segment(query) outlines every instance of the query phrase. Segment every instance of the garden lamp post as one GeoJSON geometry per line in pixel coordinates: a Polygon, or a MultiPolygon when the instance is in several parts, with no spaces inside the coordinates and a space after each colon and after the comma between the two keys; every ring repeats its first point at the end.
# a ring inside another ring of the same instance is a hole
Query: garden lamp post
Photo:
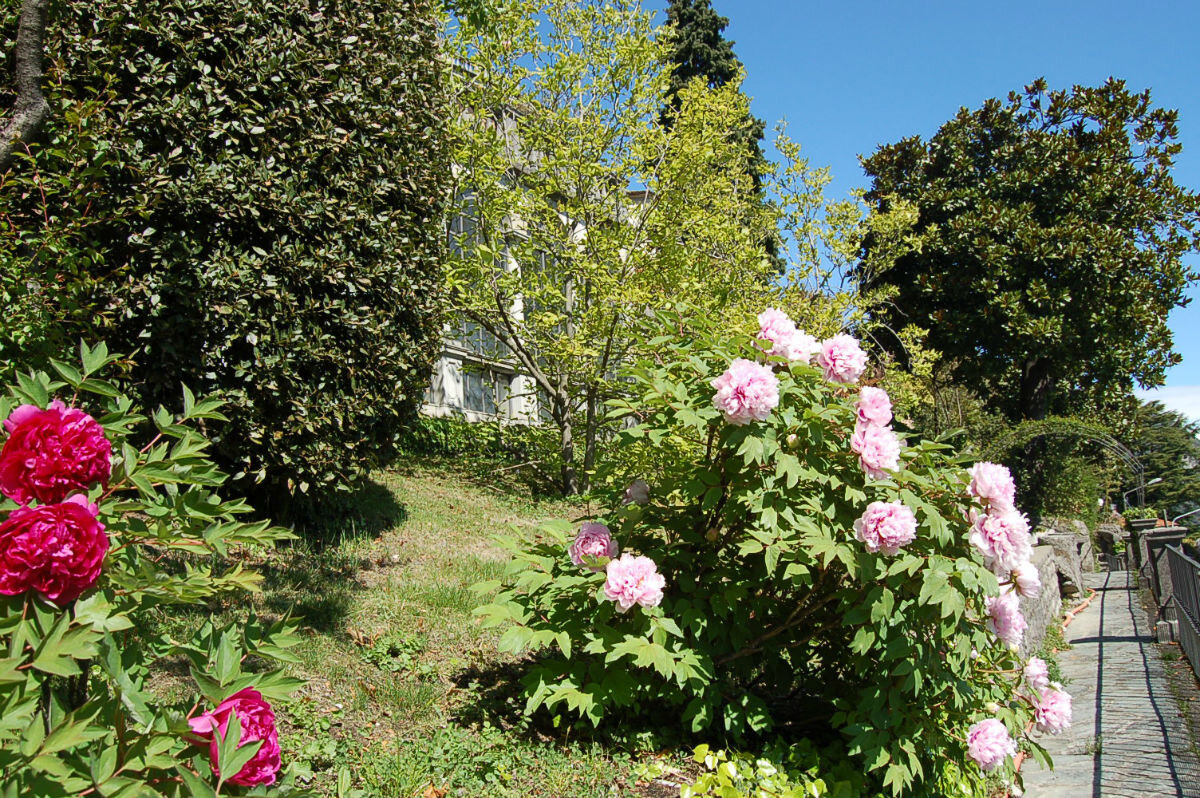
{"type": "Polygon", "coordinates": [[[1126,511],[1129,507],[1128,500],[1128,495],[1137,491],[1139,495],[1139,506],[1144,505],[1144,496],[1143,492],[1145,487],[1163,482],[1163,477],[1155,477],[1149,481],[1135,487],[1123,493],[1123,504],[1126,511]]]}

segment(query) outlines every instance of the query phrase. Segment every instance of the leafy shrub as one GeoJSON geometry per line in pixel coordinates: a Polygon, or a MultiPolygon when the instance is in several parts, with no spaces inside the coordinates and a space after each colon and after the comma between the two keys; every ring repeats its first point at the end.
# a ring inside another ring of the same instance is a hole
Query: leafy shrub
{"type": "Polygon", "coordinates": [[[819,752],[808,741],[795,745],[775,744],[756,754],[713,751],[706,745],[697,746],[693,759],[707,770],[695,782],[681,787],[680,798],[742,798],[859,798],[866,795],[865,780],[860,770],[837,752],[832,760],[825,752],[819,752]]]}
{"type": "MultiPolygon", "coordinates": [[[[0,417],[12,420],[19,404],[47,408],[55,395],[94,414],[111,448],[111,477],[107,448],[95,457],[107,471],[64,502],[28,505],[35,512],[53,513],[68,504],[100,521],[102,563],[94,573],[73,572],[80,594],[13,587],[41,572],[37,557],[65,563],[78,554],[61,542],[47,541],[34,559],[5,556],[0,618],[0,796],[206,796],[248,794],[234,783],[270,742],[250,732],[270,729],[256,697],[257,716],[233,712],[240,722],[218,732],[217,756],[211,762],[209,747],[189,724],[233,697],[259,695],[268,702],[285,697],[301,683],[266,667],[273,661],[293,661],[286,648],[298,643],[291,620],[258,618],[253,613],[221,628],[199,619],[189,635],[170,636],[152,630],[150,612],[234,598],[256,589],[261,577],[239,565],[225,565],[224,555],[268,546],[291,535],[264,522],[246,523],[237,520],[251,509],[241,500],[224,501],[215,492],[226,478],[210,461],[200,425],[221,420],[218,402],[184,392],[182,414],[160,409],[145,417],[112,385],[94,374],[114,361],[103,346],[82,351],[83,370],[56,361],[57,376],[26,374],[0,402],[0,417]],[[169,666],[187,674],[188,700],[161,703],[147,683],[169,666]]],[[[16,521],[29,512],[6,498],[0,505],[0,532],[9,548],[16,521]]],[[[299,795],[290,767],[274,788],[253,787],[253,795],[299,795]]],[[[263,759],[259,781],[279,767],[263,759]]],[[[12,429],[2,457],[11,455],[12,429]]],[[[62,448],[67,466],[73,450],[62,448]]]]}
{"type": "MultiPolygon", "coordinates": [[[[135,353],[131,385],[146,407],[173,400],[182,384],[227,398],[229,422],[211,425],[214,458],[235,477],[232,486],[278,517],[304,518],[303,497],[345,486],[392,454],[401,424],[412,416],[428,380],[439,327],[442,244],[437,231],[449,174],[437,3],[431,1],[374,3],[225,0],[72,0],[55,5],[47,42],[47,95],[54,112],[41,143],[0,179],[0,261],[20,273],[0,272],[0,289],[21,307],[19,326],[0,334],[0,359],[52,354],[80,336],[135,353]]],[[[0,49],[10,54],[19,4],[0,12],[0,49]]]]}
{"type": "Polygon", "coordinates": [[[740,425],[725,422],[714,404],[714,379],[741,358],[762,363],[763,351],[746,338],[726,334],[700,318],[664,313],[662,327],[673,332],[648,342],[658,355],[633,369],[637,400],[615,406],[612,413],[641,420],[622,434],[630,447],[686,439],[699,456],[677,461],[650,490],[649,503],[613,504],[603,517],[623,555],[604,564],[602,540],[566,552],[575,530],[570,522],[550,522],[534,539],[500,538],[514,556],[504,581],[477,586],[483,593],[500,589],[493,602],[477,610],[488,625],[505,627],[499,645],[505,652],[537,652],[523,681],[529,711],[561,707],[599,723],[608,716],[634,712],[677,713],[693,731],[719,727],[735,737],[769,730],[782,717],[800,717],[806,729],[842,734],[848,751],[876,783],[894,793],[933,791],[947,773],[976,784],[982,777],[963,745],[971,725],[986,716],[1020,736],[1031,714],[1030,701],[1019,698],[1021,662],[989,629],[988,597],[1000,594],[1000,582],[968,539],[968,513],[982,508],[967,496],[967,472],[945,445],[910,440],[898,466],[869,479],[856,448],[856,389],[827,381],[813,365],[768,358],[778,381],[778,407],[740,425]],[[901,503],[912,513],[916,538],[900,545],[866,546],[855,525],[874,502],[901,503]]]}
{"type": "Polygon", "coordinates": [[[1127,520],[1134,520],[1155,519],[1159,517],[1159,510],[1154,507],[1129,507],[1123,511],[1122,516],[1127,520]]]}
{"type": "Polygon", "coordinates": [[[463,454],[484,455],[503,455],[506,451],[506,444],[512,446],[512,439],[519,435],[519,430],[509,432],[509,426],[495,421],[470,422],[458,417],[420,417],[405,430],[400,442],[401,450],[409,454],[446,456],[463,454]]]}
{"type": "Polygon", "coordinates": [[[1077,456],[1067,456],[1055,460],[1051,466],[1042,500],[1041,517],[1054,516],[1081,520],[1094,530],[1100,518],[1098,500],[1104,495],[1097,475],[1099,467],[1088,459],[1077,456]]]}

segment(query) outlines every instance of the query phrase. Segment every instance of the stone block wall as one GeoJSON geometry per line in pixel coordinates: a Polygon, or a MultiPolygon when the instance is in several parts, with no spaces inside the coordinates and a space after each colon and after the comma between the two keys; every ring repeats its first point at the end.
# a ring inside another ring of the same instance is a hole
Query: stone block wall
{"type": "Polygon", "coordinates": [[[1021,649],[1021,657],[1027,657],[1038,650],[1050,625],[1061,621],[1061,598],[1055,552],[1051,546],[1038,546],[1034,548],[1031,563],[1037,569],[1042,585],[1042,589],[1036,598],[1021,597],[1020,607],[1027,623],[1027,627],[1021,649]]]}

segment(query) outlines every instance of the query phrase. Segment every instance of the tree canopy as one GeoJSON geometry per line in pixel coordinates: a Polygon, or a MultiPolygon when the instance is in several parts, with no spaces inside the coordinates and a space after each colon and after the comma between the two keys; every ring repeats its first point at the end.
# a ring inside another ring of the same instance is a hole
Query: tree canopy
{"type": "MultiPolygon", "coordinates": [[[[670,74],[667,92],[668,106],[662,115],[663,123],[670,127],[682,104],[682,92],[693,81],[698,79],[713,89],[740,82],[743,66],[733,51],[734,42],[725,38],[724,31],[730,20],[716,13],[709,0],[670,0],[667,10],[666,22],[674,30],[669,57],[670,74]]],[[[743,119],[736,120],[738,134],[751,154],[751,170],[757,191],[767,166],[761,145],[765,128],[764,122],[748,112],[743,119]]]]}
{"type": "MultiPolygon", "coordinates": [[[[1146,480],[1161,478],[1161,482],[1147,485],[1145,489],[1145,505],[1157,508],[1171,519],[1200,506],[1200,423],[1191,422],[1178,412],[1166,409],[1159,401],[1140,402],[1123,437],[1145,468],[1146,480]]],[[[1200,519],[1199,515],[1191,517],[1191,523],[1196,524],[1200,519]]]]}
{"type": "MultiPolygon", "coordinates": [[[[991,405],[1014,421],[1073,411],[1128,392],[1134,381],[1143,386],[1161,385],[1165,369],[1179,361],[1166,320],[1170,309],[1186,305],[1185,288],[1198,277],[1183,261],[1197,246],[1200,199],[1172,179],[1172,167],[1179,150],[1176,111],[1153,107],[1149,91],[1131,93],[1122,81],[1111,79],[1101,87],[1049,92],[1044,79],[974,110],[963,109],[928,141],[915,136],[880,148],[862,163],[873,184],[865,196],[873,211],[887,211],[899,198],[917,207],[915,233],[920,243],[883,270],[862,269],[860,276],[867,287],[892,287],[895,295],[879,319],[897,329],[911,322],[929,328],[929,344],[953,361],[958,379],[989,391],[991,405]]],[[[862,248],[865,259],[879,243],[869,235],[862,248]]]]}
{"type": "MultiPolygon", "coordinates": [[[[640,330],[650,312],[684,302],[716,318],[747,319],[769,304],[786,305],[792,287],[819,264],[809,251],[828,229],[818,220],[827,173],[809,169],[793,145],[784,144],[785,166],[771,175],[779,205],[764,203],[752,186],[749,153],[735,131],[750,109],[736,81],[713,89],[696,79],[683,88],[673,126],[657,125],[656,112],[665,105],[670,69],[667,38],[655,36],[651,17],[636,0],[520,0],[493,17],[490,29],[462,25],[448,44],[464,68],[455,75],[456,106],[463,111],[452,122],[458,185],[446,233],[451,242],[449,274],[452,308],[496,338],[502,351],[531,381],[541,409],[560,434],[557,456],[562,490],[568,494],[587,487],[586,474],[593,467],[605,401],[623,389],[615,375],[647,346],[640,330]],[[788,229],[801,252],[790,273],[782,278],[762,243],[775,236],[778,224],[788,229]]],[[[812,332],[831,332],[841,320],[830,299],[797,303],[792,316],[804,322],[824,314],[812,332]]]]}

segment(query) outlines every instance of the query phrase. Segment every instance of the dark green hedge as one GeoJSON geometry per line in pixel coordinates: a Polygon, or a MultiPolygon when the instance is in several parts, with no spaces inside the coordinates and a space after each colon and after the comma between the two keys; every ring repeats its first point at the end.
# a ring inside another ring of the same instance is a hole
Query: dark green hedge
{"type": "MultiPolygon", "coordinates": [[[[30,159],[11,168],[0,203],[0,284],[24,315],[0,336],[0,356],[12,361],[49,355],[77,337],[106,338],[112,350],[135,352],[131,375],[145,404],[178,403],[181,382],[200,393],[222,392],[233,401],[232,423],[215,431],[217,456],[275,516],[296,517],[298,490],[315,496],[346,484],[393,454],[401,424],[411,419],[428,379],[439,328],[441,246],[437,231],[449,177],[442,64],[438,58],[438,5],[424,0],[385,0],[373,3],[273,0],[72,0],[54,5],[47,51],[52,64],[46,84],[54,118],[30,159]]],[[[9,74],[16,8],[1,14],[6,60],[0,69],[9,74]]]]}

